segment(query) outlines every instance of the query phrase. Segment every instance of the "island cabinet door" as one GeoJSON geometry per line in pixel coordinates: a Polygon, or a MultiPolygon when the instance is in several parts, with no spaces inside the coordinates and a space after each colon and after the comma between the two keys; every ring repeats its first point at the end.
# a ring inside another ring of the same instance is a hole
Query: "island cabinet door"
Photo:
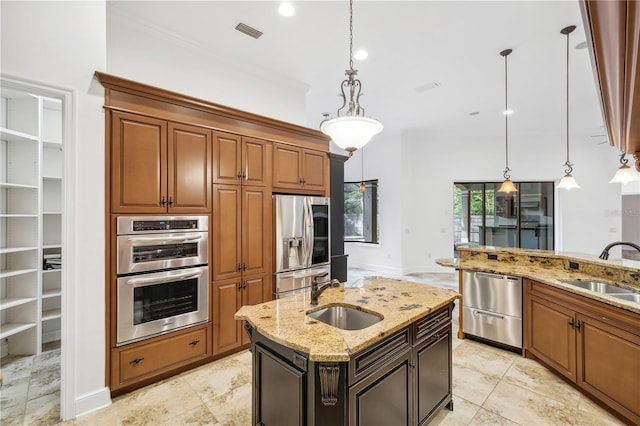
{"type": "Polygon", "coordinates": [[[413,403],[412,376],[413,372],[411,350],[409,349],[382,368],[349,388],[349,426],[385,426],[392,425],[397,426],[414,424],[412,415],[413,403]]]}
{"type": "Polygon", "coordinates": [[[439,329],[414,349],[416,371],[416,400],[417,424],[424,424],[429,417],[451,401],[452,383],[451,360],[451,330],[450,326],[439,329]]]}
{"type": "Polygon", "coordinates": [[[297,425],[305,425],[306,399],[305,389],[306,385],[307,373],[296,368],[260,345],[253,345],[254,364],[253,381],[253,420],[252,424],[268,426],[297,425]]]}

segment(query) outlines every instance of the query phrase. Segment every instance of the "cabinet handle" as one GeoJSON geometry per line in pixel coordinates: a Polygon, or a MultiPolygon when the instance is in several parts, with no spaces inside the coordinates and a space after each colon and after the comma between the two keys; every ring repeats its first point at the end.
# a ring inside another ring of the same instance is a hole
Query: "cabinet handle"
{"type": "Polygon", "coordinates": [[[576,321],[575,326],[576,330],[580,331],[581,327],[580,321],[576,321]]]}
{"type": "Polygon", "coordinates": [[[244,271],[248,270],[247,269],[246,263],[243,262],[242,266],[242,270],[244,271]]]}
{"type": "Polygon", "coordinates": [[[245,289],[247,288],[246,280],[243,284],[242,288],[245,289]]]}
{"type": "Polygon", "coordinates": [[[572,317],[569,323],[569,324],[573,330],[574,329],[576,328],[576,324],[573,318],[572,317]]]}
{"type": "Polygon", "coordinates": [[[242,284],[240,281],[237,285],[237,290],[240,291],[242,290],[242,284]]]}
{"type": "Polygon", "coordinates": [[[167,203],[166,200],[165,196],[162,196],[161,200],[161,204],[163,207],[166,206],[167,203]]]}
{"type": "Polygon", "coordinates": [[[173,199],[170,195],[169,200],[169,206],[172,207],[174,203],[173,199]]]}
{"type": "Polygon", "coordinates": [[[237,174],[237,179],[239,179],[239,180],[243,178],[243,173],[240,171],[238,171],[237,174]]]}
{"type": "Polygon", "coordinates": [[[137,358],[131,361],[130,360],[130,364],[135,365],[139,364],[142,360],[144,360],[143,356],[142,358],[137,358]]]}
{"type": "Polygon", "coordinates": [[[189,345],[193,347],[197,345],[198,344],[200,340],[195,340],[189,343],[189,345]]]}
{"type": "Polygon", "coordinates": [[[299,180],[299,184],[302,185],[304,184],[304,178],[300,177],[299,180]]]}
{"type": "Polygon", "coordinates": [[[246,180],[247,176],[246,173],[243,172],[242,174],[242,178],[246,180]]]}
{"type": "Polygon", "coordinates": [[[242,271],[242,265],[239,263],[237,267],[237,271],[239,272],[242,271]]]}

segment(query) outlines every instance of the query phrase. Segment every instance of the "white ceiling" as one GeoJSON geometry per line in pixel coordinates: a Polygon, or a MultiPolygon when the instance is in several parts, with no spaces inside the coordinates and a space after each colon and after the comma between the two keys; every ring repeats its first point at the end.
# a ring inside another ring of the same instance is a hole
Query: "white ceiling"
{"type": "MultiPolygon", "coordinates": [[[[570,37],[570,114],[572,131],[585,142],[598,143],[604,141],[601,116],[588,50],[575,48],[585,37],[578,1],[375,1],[355,0],[354,5],[353,30],[354,50],[366,48],[370,58],[353,63],[363,84],[362,104],[367,114],[382,121],[386,129],[396,130],[422,128],[435,131],[495,131],[504,128],[504,60],[498,53],[507,48],[514,49],[509,58],[509,107],[516,112],[509,118],[509,130],[565,132],[566,36],[559,33],[564,26],[577,25],[570,37]],[[415,89],[437,81],[441,86],[425,91],[415,89]]],[[[132,19],[154,27],[199,47],[203,53],[255,67],[265,77],[287,81],[307,87],[307,117],[309,127],[318,127],[324,111],[334,115],[340,105],[339,88],[349,61],[349,4],[347,0],[334,1],[293,1],[297,13],[287,19],[276,12],[280,1],[201,1],[191,2],[109,1],[109,19],[132,19]],[[264,35],[256,40],[233,29],[239,21],[262,31],[264,35]]]]}

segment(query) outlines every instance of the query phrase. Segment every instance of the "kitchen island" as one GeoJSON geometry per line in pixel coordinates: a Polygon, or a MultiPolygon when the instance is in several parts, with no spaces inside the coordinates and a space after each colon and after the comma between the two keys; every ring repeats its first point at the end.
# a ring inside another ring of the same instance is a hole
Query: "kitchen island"
{"type": "Polygon", "coordinates": [[[253,424],[275,425],[282,424],[332,425],[350,424],[379,425],[397,424],[416,425],[428,420],[445,406],[452,409],[451,380],[451,314],[453,303],[460,296],[456,292],[424,284],[385,278],[367,278],[326,290],[319,298],[318,306],[311,305],[308,293],[252,306],[244,306],[236,314],[236,319],[246,321],[246,327],[251,336],[253,359],[253,424]],[[369,313],[376,322],[360,330],[346,330],[325,323],[308,315],[328,307],[340,307],[369,313]]]}

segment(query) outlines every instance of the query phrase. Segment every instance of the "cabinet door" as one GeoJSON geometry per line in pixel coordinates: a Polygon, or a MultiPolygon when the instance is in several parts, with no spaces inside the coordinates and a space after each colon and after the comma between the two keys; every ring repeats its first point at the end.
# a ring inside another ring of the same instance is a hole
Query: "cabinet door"
{"type": "Polygon", "coordinates": [[[306,190],[325,191],[327,185],[329,169],[328,156],[322,152],[304,149],[302,153],[302,169],[303,185],[306,190]]]}
{"type": "Polygon", "coordinates": [[[636,424],[640,423],[640,387],[637,382],[640,375],[640,337],[613,326],[584,315],[576,315],[580,325],[580,330],[578,334],[578,385],[603,400],[617,411],[622,413],[636,424]]]}
{"type": "Polygon", "coordinates": [[[417,369],[416,398],[417,424],[421,424],[438,408],[444,403],[450,400],[452,391],[451,354],[451,335],[450,326],[435,333],[422,344],[415,349],[416,358],[415,362],[417,369]]]}
{"type": "Polygon", "coordinates": [[[242,191],[242,258],[243,274],[263,274],[270,271],[271,253],[272,204],[271,191],[265,188],[244,187],[242,191]]]}
{"type": "Polygon", "coordinates": [[[241,307],[242,295],[242,283],[238,280],[228,280],[220,282],[213,282],[213,351],[214,355],[220,354],[239,347],[242,343],[242,324],[234,318],[235,312],[241,307]]]}
{"type": "Polygon", "coordinates": [[[411,376],[413,371],[411,364],[411,351],[407,350],[400,356],[383,368],[349,388],[349,426],[373,426],[377,425],[384,426],[393,425],[397,426],[413,424],[411,412],[413,408],[412,401],[413,393],[411,388],[412,384],[411,376]]]}
{"type": "Polygon", "coordinates": [[[306,409],[306,385],[307,373],[297,369],[266,349],[259,345],[254,345],[254,371],[253,394],[253,415],[252,424],[265,426],[296,425],[305,425],[306,409]]]}
{"type": "Polygon", "coordinates": [[[113,112],[111,128],[111,181],[112,211],[116,213],[161,213],[166,212],[167,194],[167,122],[159,120],[125,113],[113,112]]]}
{"type": "MultiPolygon", "coordinates": [[[[247,305],[254,305],[259,304],[265,301],[263,291],[265,284],[265,275],[260,275],[248,277],[243,279],[242,306],[247,305]]],[[[241,341],[243,345],[252,343],[247,333],[242,330],[241,335],[241,341]]]]}
{"type": "Polygon", "coordinates": [[[274,144],[273,151],[273,187],[300,189],[302,175],[301,166],[302,162],[301,160],[302,152],[300,148],[287,145],[278,144],[274,144]]]}
{"type": "Polygon", "coordinates": [[[574,382],[576,378],[576,332],[571,324],[575,324],[575,316],[574,311],[541,298],[531,295],[528,299],[529,317],[527,343],[527,349],[534,355],[554,369],[574,382]]]}
{"type": "Polygon", "coordinates": [[[213,157],[212,161],[213,167],[213,183],[232,184],[241,184],[241,144],[242,146],[241,136],[233,134],[220,132],[213,132],[213,157]]]}
{"type": "Polygon", "coordinates": [[[242,167],[238,170],[241,170],[243,178],[243,185],[262,186],[267,186],[271,185],[271,157],[270,152],[271,144],[265,141],[251,138],[242,137],[242,167]]]}
{"type": "Polygon", "coordinates": [[[206,129],[186,125],[170,124],[169,129],[168,158],[168,211],[172,213],[208,213],[210,209],[211,191],[211,131],[206,129]]]}
{"type": "Polygon", "coordinates": [[[241,274],[241,187],[230,185],[213,185],[213,210],[212,219],[213,227],[211,248],[213,261],[212,272],[213,281],[232,278],[239,278],[241,274]]]}

